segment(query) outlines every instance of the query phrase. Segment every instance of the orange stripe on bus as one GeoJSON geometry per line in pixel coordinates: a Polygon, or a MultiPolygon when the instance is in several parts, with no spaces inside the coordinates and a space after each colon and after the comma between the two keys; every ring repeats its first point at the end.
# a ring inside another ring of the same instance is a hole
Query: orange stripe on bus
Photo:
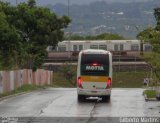
{"type": "Polygon", "coordinates": [[[109,77],[103,76],[81,76],[82,83],[83,82],[107,82],[108,78],[109,77]]]}

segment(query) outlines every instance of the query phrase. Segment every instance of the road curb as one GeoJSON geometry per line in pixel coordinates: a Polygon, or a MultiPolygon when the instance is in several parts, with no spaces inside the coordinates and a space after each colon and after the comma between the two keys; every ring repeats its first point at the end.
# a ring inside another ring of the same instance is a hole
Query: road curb
{"type": "Polygon", "coordinates": [[[26,92],[23,92],[19,93],[6,96],[0,98],[0,101],[2,101],[6,99],[18,96],[26,94],[32,92],[30,91],[26,92]]]}
{"type": "Polygon", "coordinates": [[[13,94],[6,96],[0,98],[0,101],[2,101],[6,99],[18,96],[30,93],[36,91],[40,90],[45,90],[47,88],[43,88],[43,89],[41,87],[40,89],[34,90],[23,92],[18,93],[14,94],[13,94]]]}

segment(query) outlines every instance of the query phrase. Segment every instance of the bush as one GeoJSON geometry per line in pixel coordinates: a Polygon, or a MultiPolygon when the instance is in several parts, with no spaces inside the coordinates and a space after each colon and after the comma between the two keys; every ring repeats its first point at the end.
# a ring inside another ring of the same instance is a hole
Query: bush
{"type": "Polygon", "coordinates": [[[154,90],[145,90],[144,93],[147,97],[148,98],[156,98],[156,91],[154,90]]]}
{"type": "Polygon", "coordinates": [[[67,63],[65,63],[61,66],[60,71],[67,82],[69,82],[71,85],[75,86],[76,84],[76,67],[67,63]]]}

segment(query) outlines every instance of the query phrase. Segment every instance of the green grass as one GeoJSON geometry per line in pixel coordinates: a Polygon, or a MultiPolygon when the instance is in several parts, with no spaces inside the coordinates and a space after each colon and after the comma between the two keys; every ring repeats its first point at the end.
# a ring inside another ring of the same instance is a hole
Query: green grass
{"type": "MultiPolygon", "coordinates": [[[[143,72],[113,72],[113,78],[112,87],[115,88],[139,88],[143,87],[143,80],[145,76],[145,73],[143,72]]],[[[53,87],[76,87],[76,72],[75,74],[72,81],[73,81],[74,84],[72,84],[64,78],[63,74],[59,72],[55,72],[53,75],[53,87]]]]}
{"type": "Polygon", "coordinates": [[[113,80],[112,87],[115,88],[139,88],[143,87],[143,80],[145,76],[146,76],[144,72],[113,72],[113,80]]]}
{"type": "Polygon", "coordinates": [[[53,87],[76,87],[76,78],[74,75],[73,82],[75,84],[73,84],[67,80],[65,78],[63,74],[59,72],[56,73],[56,71],[53,75],[53,85],[52,83],[53,87]]]}
{"type": "Polygon", "coordinates": [[[148,98],[156,98],[156,91],[154,90],[145,90],[144,93],[147,97],[148,98]]]}
{"type": "Polygon", "coordinates": [[[7,96],[16,94],[24,92],[27,92],[39,89],[43,89],[47,86],[43,86],[31,85],[24,85],[20,87],[15,90],[13,90],[13,91],[1,94],[0,93],[0,98],[7,96]]]}

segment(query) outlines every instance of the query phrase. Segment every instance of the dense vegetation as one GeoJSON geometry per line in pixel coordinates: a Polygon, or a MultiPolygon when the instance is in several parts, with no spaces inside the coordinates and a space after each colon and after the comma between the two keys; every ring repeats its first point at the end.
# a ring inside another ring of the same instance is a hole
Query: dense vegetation
{"type": "Polygon", "coordinates": [[[8,3],[0,2],[0,70],[5,69],[27,68],[31,68],[34,70],[41,66],[46,56],[46,49],[48,45],[52,45],[54,46],[58,43],[56,42],[63,40],[63,31],[62,29],[66,28],[70,21],[70,19],[66,16],[58,17],[55,13],[50,11],[48,8],[40,7],[36,6],[36,4],[35,0],[29,0],[28,3],[22,3],[16,6],[12,6],[8,3]]]}
{"type": "Polygon", "coordinates": [[[69,37],[64,38],[67,40],[121,40],[126,39],[124,37],[120,36],[117,34],[104,33],[99,35],[93,36],[85,36],[73,35],[69,37]]]}
{"type": "Polygon", "coordinates": [[[144,55],[145,59],[150,63],[153,68],[154,76],[156,77],[156,81],[157,83],[160,82],[160,8],[156,8],[154,9],[154,13],[156,20],[157,24],[156,25],[154,28],[152,27],[146,29],[138,34],[137,37],[141,40],[145,42],[148,42],[152,44],[153,46],[153,52],[145,54],[144,55]]]}

